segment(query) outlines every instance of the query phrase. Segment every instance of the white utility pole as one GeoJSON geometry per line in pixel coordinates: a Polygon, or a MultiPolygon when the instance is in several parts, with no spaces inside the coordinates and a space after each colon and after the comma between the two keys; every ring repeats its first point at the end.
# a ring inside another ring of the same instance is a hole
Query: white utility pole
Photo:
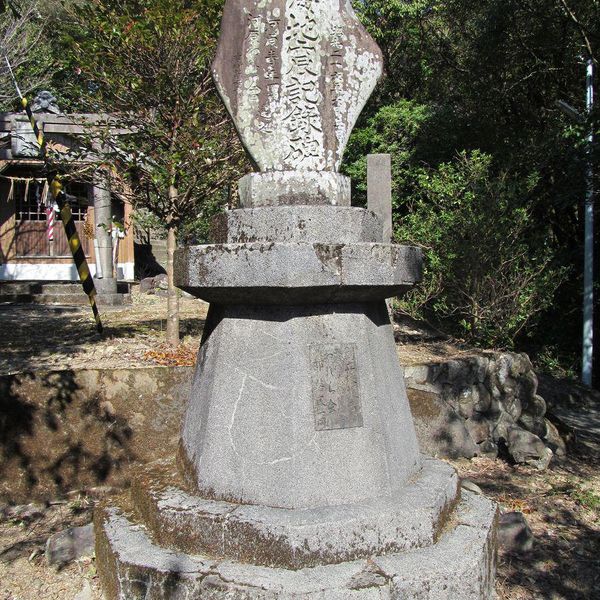
{"type": "Polygon", "coordinates": [[[593,342],[593,332],[594,272],[593,260],[594,250],[594,195],[593,172],[593,153],[594,131],[591,119],[594,99],[593,85],[594,71],[594,64],[591,58],[587,61],[586,84],[586,106],[589,128],[586,149],[587,158],[586,179],[585,218],[584,251],[584,282],[583,305],[583,337],[582,366],[582,380],[585,385],[592,386],[593,342]]]}

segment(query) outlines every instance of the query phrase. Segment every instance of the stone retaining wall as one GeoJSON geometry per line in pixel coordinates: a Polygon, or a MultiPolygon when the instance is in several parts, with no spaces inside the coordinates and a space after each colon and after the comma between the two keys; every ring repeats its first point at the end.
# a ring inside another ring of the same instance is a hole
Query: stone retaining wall
{"type": "MultiPolygon", "coordinates": [[[[20,503],[54,498],[74,489],[104,485],[121,487],[129,484],[129,469],[132,464],[175,455],[183,413],[190,390],[193,367],[149,367],[133,369],[91,369],[24,373],[0,376],[0,500],[20,503]]],[[[442,457],[493,455],[504,445],[516,460],[531,461],[543,467],[552,456],[547,445],[561,453],[560,439],[553,426],[544,418],[545,402],[537,393],[537,380],[526,355],[492,353],[444,362],[405,367],[409,398],[421,449],[425,453],[442,457]]]]}
{"type": "Polygon", "coordinates": [[[543,469],[547,466],[555,451],[559,455],[564,454],[564,445],[554,426],[545,418],[546,403],[538,393],[538,380],[527,354],[482,352],[478,355],[457,358],[444,362],[436,362],[405,367],[405,379],[422,450],[428,454],[455,457],[496,456],[500,453],[507,453],[517,462],[529,463],[543,469]]]}
{"type": "Polygon", "coordinates": [[[153,367],[137,369],[91,369],[22,373],[0,376],[0,500],[19,503],[56,498],[72,490],[101,486],[128,486],[130,465],[164,456],[174,456],[179,437],[179,428],[186,400],[190,392],[192,368],[153,367]]]}

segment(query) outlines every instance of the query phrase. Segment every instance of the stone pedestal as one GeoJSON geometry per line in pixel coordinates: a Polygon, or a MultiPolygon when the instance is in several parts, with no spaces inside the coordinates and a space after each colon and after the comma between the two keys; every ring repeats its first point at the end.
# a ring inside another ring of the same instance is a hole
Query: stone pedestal
{"type": "Polygon", "coordinates": [[[175,254],[176,286],[211,303],[176,461],[150,464],[139,472],[129,495],[97,510],[97,566],[108,599],[357,599],[481,600],[493,598],[496,508],[486,498],[461,493],[453,467],[420,456],[385,300],[408,291],[421,277],[421,254],[417,248],[388,244],[381,219],[371,211],[351,207],[349,180],[337,172],[350,131],[382,70],[381,52],[353,14],[350,2],[302,0],[226,1],[213,75],[218,90],[246,148],[262,172],[244,176],[239,185],[242,209],[227,212],[215,223],[216,244],[181,249],[175,254]]]}
{"type": "Polygon", "coordinates": [[[216,234],[224,243],[184,249],[177,255],[177,286],[211,302],[177,460],[158,462],[139,470],[130,495],[97,512],[98,567],[108,598],[383,598],[480,599],[493,597],[496,507],[483,497],[461,493],[453,467],[420,455],[384,298],[404,291],[420,277],[420,256],[417,250],[382,244],[380,221],[368,210],[328,206],[296,206],[290,210],[276,206],[229,211],[216,222],[216,234]]]}

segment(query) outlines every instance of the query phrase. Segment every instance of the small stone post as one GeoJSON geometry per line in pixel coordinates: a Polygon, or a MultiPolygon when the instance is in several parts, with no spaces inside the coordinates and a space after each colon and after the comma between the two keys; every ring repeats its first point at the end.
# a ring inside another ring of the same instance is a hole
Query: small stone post
{"type": "Polygon", "coordinates": [[[369,154],[367,157],[367,193],[368,209],[374,212],[379,218],[382,223],[383,231],[383,241],[387,243],[391,243],[393,234],[392,225],[392,199],[391,176],[391,154],[369,154]]]}
{"type": "MultiPolygon", "coordinates": [[[[393,235],[392,214],[391,161],[391,154],[369,154],[367,157],[367,208],[377,215],[382,225],[382,238],[384,242],[391,243],[393,235]]],[[[387,298],[386,303],[392,324],[394,320],[393,298],[387,298]]]]}
{"type": "Polygon", "coordinates": [[[98,570],[107,599],[374,600],[487,600],[494,596],[496,506],[484,497],[460,489],[457,474],[449,464],[420,455],[385,299],[408,291],[421,277],[420,250],[384,241],[382,221],[371,211],[350,206],[350,181],[338,172],[348,137],[382,70],[382,55],[347,3],[330,0],[226,0],[221,35],[213,68],[214,83],[259,171],[244,176],[239,183],[241,209],[226,211],[215,225],[218,243],[178,249],[175,258],[176,285],[210,304],[177,458],[150,463],[135,476],[130,497],[100,507],[96,518],[98,570]]]}

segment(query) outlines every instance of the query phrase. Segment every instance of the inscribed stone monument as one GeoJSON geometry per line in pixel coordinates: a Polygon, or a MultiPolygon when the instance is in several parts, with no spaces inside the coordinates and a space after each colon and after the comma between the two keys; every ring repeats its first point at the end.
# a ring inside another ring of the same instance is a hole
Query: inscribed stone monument
{"type": "Polygon", "coordinates": [[[421,278],[421,257],[417,248],[388,244],[378,215],[350,205],[350,182],[337,172],[348,136],[383,67],[379,50],[356,18],[349,3],[341,0],[226,0],[221,36],[213,69],[217,87],[244,144],[259,170],[240,180],[241,209],[228,211],[215,222],[215,244],[180,249],[176,256],[176,284],[210,304],[177,459],[147,464],[134,479],[130,498],[99,508],[96,521],[98,569],[108,598],[373,599],[481,599],[493,597],[496,507],[483,497],[461,491],[453,467],[420,455],[384,299],[405,292],[421,278]]]}

